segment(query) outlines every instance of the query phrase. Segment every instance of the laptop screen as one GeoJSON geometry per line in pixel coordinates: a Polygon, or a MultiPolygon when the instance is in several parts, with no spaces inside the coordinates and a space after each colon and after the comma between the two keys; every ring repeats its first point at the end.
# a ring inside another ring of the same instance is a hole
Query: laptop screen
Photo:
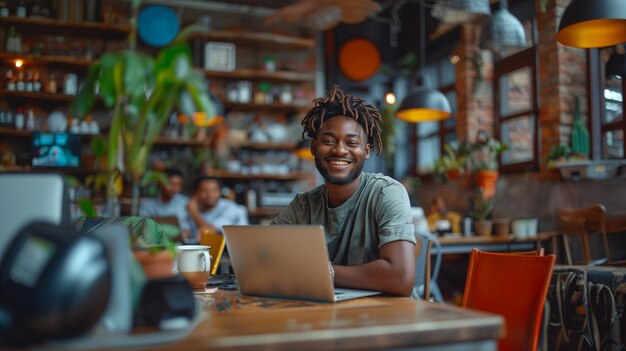
{"type": "Polygon", "coordinates": [[[70,207],[69,198],[63,176],[58,174],[8,173],[0,173],[0,188],[2,192],[0,199],[0,256],[1,258],[6,247],[21,228],[30,222],[39,220],[59,224],[70,225],[70,207]]]}

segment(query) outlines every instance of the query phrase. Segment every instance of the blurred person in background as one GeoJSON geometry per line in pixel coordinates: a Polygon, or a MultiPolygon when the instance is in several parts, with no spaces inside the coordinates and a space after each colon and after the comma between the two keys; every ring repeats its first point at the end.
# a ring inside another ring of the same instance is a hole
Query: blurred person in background
{"type": "Polygon", "coordinates": [[[189,197],[181,193],[183,188],[184,179],[181,171],[173,168],[169,168],[164,171],[168,179],[168,184],[159,183],[159,193],[156,198],[146,199],[141,202],[139,215],[143,217],[166,217],[175,216],[178,220],[178,224],[182,231],[189,228],[186,224],[187,218],[187,211],[186,206],[189,201],[189,197]]]}
{"type": "Polygon", "coordinates": [[[188,226],[186,232],[182,234],[190,241],[201,241],[203,233],[215,233],[222,234],[222,225],[245,225],[249,224],[246,208],[228,199],[222,198],[222,185],[218,178],[202,175],[194,181],[192,189],[192,196],[186,205],[188,216],[187,220],[188,226]]]}

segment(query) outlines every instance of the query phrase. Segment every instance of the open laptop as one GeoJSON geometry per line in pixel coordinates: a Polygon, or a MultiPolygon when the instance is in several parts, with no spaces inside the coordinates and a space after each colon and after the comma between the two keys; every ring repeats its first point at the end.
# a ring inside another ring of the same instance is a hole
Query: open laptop
{"type": "Polygon", "coordinates": [[[335,289],[328,265],[329,261],[323,225],[283,225],[269,226],[255,225],[239,226],[225,225],[223,230],[239,289],[245,295],[329,302],[334,302],[379,294],[381,292],[349,289],[335,289]]]}
{"type": "Polygon", "coordinates": [[[27,224],[33,221],[45,221],[57,224],[70,225],[70,204],[67,188],[63,176],[59,174],[37,173],[0,173],[0,224],[0,259],[5,249],[20,229],[27,224]]]}

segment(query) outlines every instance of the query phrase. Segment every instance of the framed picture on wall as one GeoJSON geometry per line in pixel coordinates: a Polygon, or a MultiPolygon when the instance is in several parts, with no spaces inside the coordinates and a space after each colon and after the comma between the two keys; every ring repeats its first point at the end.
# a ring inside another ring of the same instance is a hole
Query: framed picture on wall
{"type": "Polygon", "coordinates": [[[236,59],[236,48],[233,43],[213,42],[209,42],[205,44],[205,70],[233,71],[235,69],[236,59]]]}

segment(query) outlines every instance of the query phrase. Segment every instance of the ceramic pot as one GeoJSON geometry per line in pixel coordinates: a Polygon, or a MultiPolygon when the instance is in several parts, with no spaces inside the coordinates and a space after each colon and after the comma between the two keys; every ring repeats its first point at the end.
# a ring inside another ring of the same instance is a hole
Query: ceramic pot
{"type": "Polygon", "coordinates": [[[497,236],[508,236],[510,233],[510,222],[508,218],[502,218],[498,219],[494,219],[493,221],[494,227],[494,234],[497,236]]]}
{"type": "Polygon", "coordinates": [[[482,193],[484,198],[491,198],[495,195],[496,187],[496,183],[499,176],[499,172],[490,170],[478,170],[475,175],[476,179],[476,186],[482,189],[482,193]]]}
{"type": "Polygon", "coordinates": [[[146,250],[136,250],[133,252],[135,258],[141,265],[148,280],[164,278],[173,276],[173,258],[171,253],[167,250],[163,250],[155,252],[151,252],[146,250]]]}
{"type": "Polygon", "coordinates": [[[484,236],[490,236],[492,233],[492,228],[493,224],[491,220],[475,220],[474,228],[477,235],[484,236]]]}

